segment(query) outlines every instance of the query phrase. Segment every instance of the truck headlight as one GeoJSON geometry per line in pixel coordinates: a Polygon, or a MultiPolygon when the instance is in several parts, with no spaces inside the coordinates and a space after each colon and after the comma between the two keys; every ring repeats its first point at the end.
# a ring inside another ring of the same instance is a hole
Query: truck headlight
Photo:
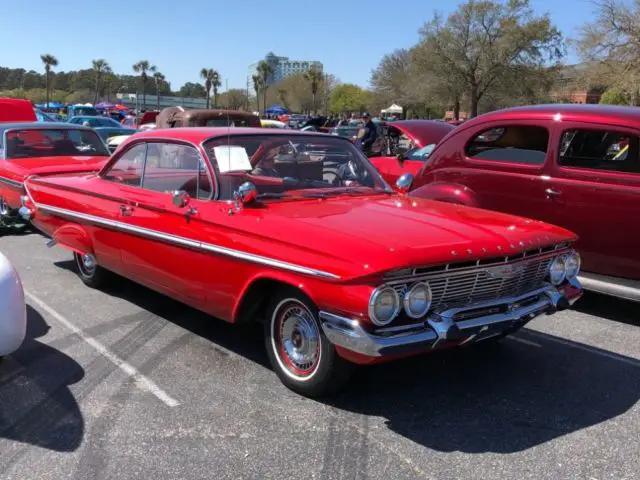
{"type": "Polygon", "coordinates": [[[385,286],[377,289],[371,294],[368,311],[371,321],[378,326],[387,326],[397,315],[400,308],[400,301],[397,292],[391,287],[385,286]]]}
{"type": "Polygon", "coordinates": [[[565,256],[564,260],[567,279],[572,279],[578,276],[580,271],[581,261],[581,257],[577,252],[573,251],[565,256]]]}
{"type": "Polygon", "coordinates": [[[561,256],[554,258],[550,266],[549,273],[549,279],[552,284],[556,286],[561,284],[566,278],[566,268],[564,258],[561,256]]]}
{"type": "Polygon", "coordinates": [[[432,292],[428,283],[421,282],[414,285],[405,295],[403,301],[405,311],[409,317],[416,319],[425,316],[431,306],[432,296],[432,292]]]}

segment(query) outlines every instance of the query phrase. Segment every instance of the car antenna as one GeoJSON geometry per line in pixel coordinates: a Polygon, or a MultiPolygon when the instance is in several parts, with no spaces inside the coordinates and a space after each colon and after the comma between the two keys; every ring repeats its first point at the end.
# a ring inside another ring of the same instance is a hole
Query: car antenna
{"type": "MultiPolygon", "coordinates": [[[[231,156],[230,151],[230,134],[231,124],[229,112],[228,108],[226,109],[227,123],[228,133],[227,138],[228,142],[228,150],[229,160],[231,156]]],[[[227,94],[227,98],[228,96],[228,79],[225,79],[225,91],[227,94]]]]}

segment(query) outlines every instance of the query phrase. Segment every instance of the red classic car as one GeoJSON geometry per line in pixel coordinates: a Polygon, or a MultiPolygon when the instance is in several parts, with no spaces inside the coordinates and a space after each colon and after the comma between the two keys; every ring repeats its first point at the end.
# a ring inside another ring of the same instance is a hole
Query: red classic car
{"type": "Polygon", "coordinates": [[[640,210],[640,108],[591,105],[560,105],[556,104],[514,108],[490,113],[468,121],[454,130],[438,144],[414,182],[412,196],[441,200],[515,214],[561,225],[577,233],[580,239],[576,245],[583,258],[581,281],[586,289],[640,301],[640,223],[637,216],[640,210]]]}
{"type": "Polygon", "coordinates": [[[23,182],[30,175],[47,175],[61,173],[82,173],[100,170],[108,158],[109,153],[105,144],[95,132],[89,128],[66,123],[0,123],[0,226],[17,225],[24,225],[25,219],[20,217],[21,199],[24,195],[23,182]]]}
{"type": "Polygon", "coordinates": [[[0,97],[0,123],[9,122],[36,122],[37,120],[33,105],[30,101],[22,99],[8,98],[0,97]]]}
{"type": "Polygon", "coordinates": [[[388,123],[385,135],[387,148],[383,156],[370,158],[371,162],[378,170],[386,181],[394,184],[400,176],[406,173],[416,174],[422,168],[430,153],[438,142],[456,127],[444,122],[425,120],[404,120],[388,123]]]}
{"type": "Polygon", "coordinates": [[[357,148],[349,140],[336,136],[272,129],[189,128],[148,131],[131,136],[97,175],[30,177],[25,183],[28,196],[24,203],[35,224],[61,246],[73,251],[80,278],[90,287],[99,287],[113,271],[228,322],[264,321],[266,349],[273,368],[285,385],[308,396],[325,394],[345,382],[353,364],[366,364],[509,334],[538,315],[566,308],[582,294],[576,278],[580,258],[570,246],[576,236],[563,229],[539,222],[483,210],[412,198],[393,191],[357,148]]]}

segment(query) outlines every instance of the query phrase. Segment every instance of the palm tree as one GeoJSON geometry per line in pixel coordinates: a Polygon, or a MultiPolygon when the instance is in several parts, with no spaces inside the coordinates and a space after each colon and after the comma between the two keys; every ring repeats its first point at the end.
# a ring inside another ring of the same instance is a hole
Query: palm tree
{"type": "Polygon", "coordinates": [[[259,64],[257,68],[257,72],[261,79],[262,86],[263,90],[263,104],[266,113],[266,100],[267,96],[268,84],[269,75],[273,72],[273,68],[267,62],[263,60],[259,64]]]}
{"type": "Polygon", "coordinates": [[[156,110],[160,110],[160,89],[162,85],[162,82],[164,82],[166,78],[165,75],[157,71],[153,73],[154,82],[155,80],[156,94],[157,101],[156,104],[156,110]]]}
{"type": "Polygon", "coordinates": [[[111,84],[113,80],[113,72],[110,66],[107,64],[104,68],[103,72],[104,76],[105,87],[106,93],[106,98],[107,102],[110,102],[110,98],[111,84]]]}
{"type": "Polygon", "coordinates": [[[54,67],[58,65],[58,61],[54,55],[48,54],[42,54],[40,57],[44,65],[45,71],[45,79],[46,101],[46,106],[49,107],[50,93],[50,87],[49,85],[50,81],[50,77],[51,67],[54,67]]]}
{"type": "Polygon", "coordinates": [[[304,79],[310,83],[313,101],[313,112],[315,116],[317,114],[316,105],[316,96],[320,82],[322,78],[322,73],[315,68],[311,68],[306,72],[304,74],[304,79]]]}
{"type": "Polygon", "coordinates": [[[259,112],[260,111],[259,94],[262,88],[262,81],[261,77],[257,74],[256,74],[252,76],[252,80],[255,92],[256,92],[256,100],[257,112],[259,112]]]}
{"type": "Polygon", "coordinates": [[[215,106],[217,99],[218,89],[221,85],[219,73],[215,69],[211,69],[203,68],[200,72],[201,78],[205,80],[204,85],[206,92],[206,98],[207,104],[206,108],[210,108],[210,101],[211,91],[213,87],[214,98],[213,106],[215,106]]]}
{"type": "Polygon", "coordinates": [[[150,62],[146,60],[141,60],[132,66],[133,71],[140,74],[143,98],[143,109],[146,109],[146,87],[148,80],[148,76],[147,72],[156,72],[156,66],[150,64],[150,62]]]}
{"type": "Polygon", "coordinates": [[[95,86],[94,105],[97,103],[100,89],[100,85],[103,75],[109,67],[108,63],[103,59],[98,59],[96,60],[92,60],[92,65],[95,75],[95,86]]]}

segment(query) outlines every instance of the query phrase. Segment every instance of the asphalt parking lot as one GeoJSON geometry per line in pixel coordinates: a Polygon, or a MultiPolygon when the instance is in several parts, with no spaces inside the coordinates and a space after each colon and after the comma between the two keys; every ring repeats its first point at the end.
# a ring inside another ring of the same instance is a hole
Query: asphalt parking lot
{"type": "Polygon", "coordinates": [[[33,234],[0,238],[0,250],[14,263],[22,278],[28,301],[28,338],[21,350],[0,364],[0,479],[258,479],[262,478],[427,479],[632,479],[640,477],[640,305],[589,294],[572,311],[537,319],[530,328],[495,346],[481,345],[361,370],[345,393],[329,401],[307,400],[285,389],[270,369],[263,349],[260,328],[230,326],[123,279],[107,293],[89,289],[76,278],[68,251],[46,248],[43,236],[33,234]]]}

